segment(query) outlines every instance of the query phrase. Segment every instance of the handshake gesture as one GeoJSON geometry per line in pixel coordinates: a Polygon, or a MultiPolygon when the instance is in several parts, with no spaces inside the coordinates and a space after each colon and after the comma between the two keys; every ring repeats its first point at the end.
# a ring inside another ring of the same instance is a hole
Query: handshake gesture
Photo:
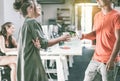
{"type": "MultiPolygon", "coordinates": [[[[69,33],[66,33],[61,36],[60,37],[49,40],[48,41],[48,46],[51,46],[60,42],[61,41],[70,41],[70,37],[71,38],[69,33]]],[[[36,48],[39,49],[41,48],[40,41],[38,38],[38,37],[34,40],[32,40],[33,43],[36,48]]]]}

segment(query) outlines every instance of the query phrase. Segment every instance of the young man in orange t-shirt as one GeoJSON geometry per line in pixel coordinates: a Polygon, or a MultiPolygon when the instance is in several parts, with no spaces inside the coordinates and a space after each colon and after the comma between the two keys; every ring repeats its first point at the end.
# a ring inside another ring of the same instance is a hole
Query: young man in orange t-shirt
{"type": "MultiPolygon", "coordinates": [[[[94,18],[94,30],[91,32],[87,34],[83,34],[81,39],[90,39],[92,40],[96,39],[96,44],[95,51],[93,57],[88,66],[86,70],[85,75],[84,81],[92,81],[94,80],[96,75],[99,73],[100,73],[102,77],[102,81],[114,81],[114,61],[118,53],[120,46],[119,48],[120,44],[120,12],[119,14],[117,10],[112,9],[111,5],[112,1],[110,0],[97,0],[98,5],[101,9],[101,11],[96,14],[94,18]]],[[[97,81],[99,81],[98,78],[97,81]]]]}

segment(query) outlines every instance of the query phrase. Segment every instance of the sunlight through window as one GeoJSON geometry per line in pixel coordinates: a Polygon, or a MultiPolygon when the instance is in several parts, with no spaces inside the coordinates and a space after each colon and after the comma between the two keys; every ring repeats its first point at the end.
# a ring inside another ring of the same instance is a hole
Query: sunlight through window
{"type": "MultiPolygon", "coordinates": [[[[88,33],[92,31],[93,27],[92,28],[93,24],[93,20],[95,13],[97,13],[99,10],[96,3],[78,3],[80,4],[76,4],[75,7],[75,23],[76,29],[78,29],[82,31],[82,33],[88,33]]],[[[83,41],[82,39],[82,44],[85,44],[86,47],[88,44],[88,46],[92,45],[92,41],[90,40],[88,40],[84,39],[83,41]]]]}

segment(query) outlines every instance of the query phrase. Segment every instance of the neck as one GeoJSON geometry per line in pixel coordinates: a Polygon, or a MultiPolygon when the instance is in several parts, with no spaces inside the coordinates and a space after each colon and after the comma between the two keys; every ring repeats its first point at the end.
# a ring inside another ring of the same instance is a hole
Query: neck
{"type": "Polygon", "coordinates": [[[26,16],[26,17],[31,18],[35,18],[34,15],[30,14],[29,14],[27,15],[26,16]]]}
{"type": "Polygon", "coordinates": [[[112,10],[112,7],[110,6],[106,6],[102,8],[102,11],[104,15],[105,15],[112,10]]]}

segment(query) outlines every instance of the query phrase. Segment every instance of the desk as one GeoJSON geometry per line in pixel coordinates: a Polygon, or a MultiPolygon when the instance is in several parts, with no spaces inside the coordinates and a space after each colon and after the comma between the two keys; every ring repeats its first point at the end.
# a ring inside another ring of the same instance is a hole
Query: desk
{"type": "Polygon", "coordinates": [[[41,51],[41,54],[46,54],[50,55],[48,54],[52,55],[50,54],[55,55],[82,55],[82,50],[81,41],[75,37],[70,39],[72,40],[71,41],[65,42],[64,45],[60,46],[56,45],[49,47],[47,51],[41,51]],[[64,47],[70,47],[65,49],[64,48],[64,47]]]}
{"type": "MultiPolygon", "coordinates": [[[[41,56],[41,59],[44,60],[55,60],[56,62],[57,74],[58,80],[56,81],[65,81],[65,78],[63,69],[63,65],[61,61],[61,57],[59,56],[41,56]]],[[[46,70],[47,74],[48,73],[49,73],[48,71],[47,73],[47,69],[46,70]]],[[[44,66],[44,63],[43,64],[44,66]]]]}
{"type": "MultiPolygon", "coordinates": [[[[58,79],[58,81],[65,81],[66,77],[64,75],[63,65],[61,60],[61,56],[52,56],[54,55],[51,56],[41,55],[41,58],[44,63],[44,61],[45,60],[55,60],[56,62],[56,67],[57,65],[56,69],[57,67],[56,71],[58,79]]],[[[10,51],[12,52],[7,52],[7,55],[16,55],[17,53],[17,51],[10,51]]],[[[48,74],[49,72],[47,71],[49,71],[46,67],[45,70],[48,74]]],[[[44,64],[43,62],[44,67],[45,65],[44,64]]],[[[1,75],[0,77],[1,79],[1,75]]]]}
{"type": "MultiPolygon", "coordinates": [[[[75,55],[82,55],[82,48],[80,40],[76,38],[72,38],[70,42],[64,42],[66,43],[62,46],[55,45],[47,49],[49,50],[46,51],[42,50],[40,51],[41,57],[43,61],[48,59],[49,60],[56,60],[57,70],[58,81],[64,81],[68,79],[68,77],[66,77],[70,74],[69,73],[67,65],[67,61],[66,56],[69,56],[70,57],[69,61],[70,65],[70,67],[72,67],[73,59],[72,57],[75,55]],[[65,47],[69,47],[69,49],[62,49],[65,47]]],[[[16,56],[17,52],[18,51],[12,51],[14,52],[9,52],[5,53],[8,55],[13,54],[11,55],[15,54],[16,56]]]]}
{"type": "Polygon", "coordinates": [[[45,51],[40,51],[40,54],[43,55],[52,56],[50,55],[57,56],[69,56],[70,60],[69,58],[69,66],[72,67],[73,59],[72,57],[75,55],[82,55],[82,50],[81,41],[75,37],[76,38],[71,38],[71,41],[67,42],[65,42],[65,44],[61,46],[55,45],[47,49],[49,50],[45,51]],[[66,47],[70,47],[66,49],[63,48],[66,47]]]}
{"type": "Polygon", "coordinates": [[[69,66],[72,67],[73,60],[73,56],[76,55],[82,55],[82,50],[81,41],[80,40],[76,38],[72,38],[71,41],[67,42],[65,42],[65,44],[61,46],[55,45],[49,48],[47,48],[49,49],[45,51],[43,50],[40,51],[41,56],[60,56],[60,57],[62,64],[63,65],[58,64],[60,67],[61,65],[63,69],[62,70],[58,70],[62,72],[64,71],[64,79],[67,80],[68,80],[69,71],[67,61],[66,55],[67,56],[69,57],[69,66]],[[64,47],[68,47],[66,48],[64,50],[64,47]]]}
{"type": "Polygon", "coordinates": [[[15,51],[9,51],[5,53],[5,54],[9,56],[9,55],[13,55],[17,56],[18,55],[18,51],[17,50],[15,51]]]}

